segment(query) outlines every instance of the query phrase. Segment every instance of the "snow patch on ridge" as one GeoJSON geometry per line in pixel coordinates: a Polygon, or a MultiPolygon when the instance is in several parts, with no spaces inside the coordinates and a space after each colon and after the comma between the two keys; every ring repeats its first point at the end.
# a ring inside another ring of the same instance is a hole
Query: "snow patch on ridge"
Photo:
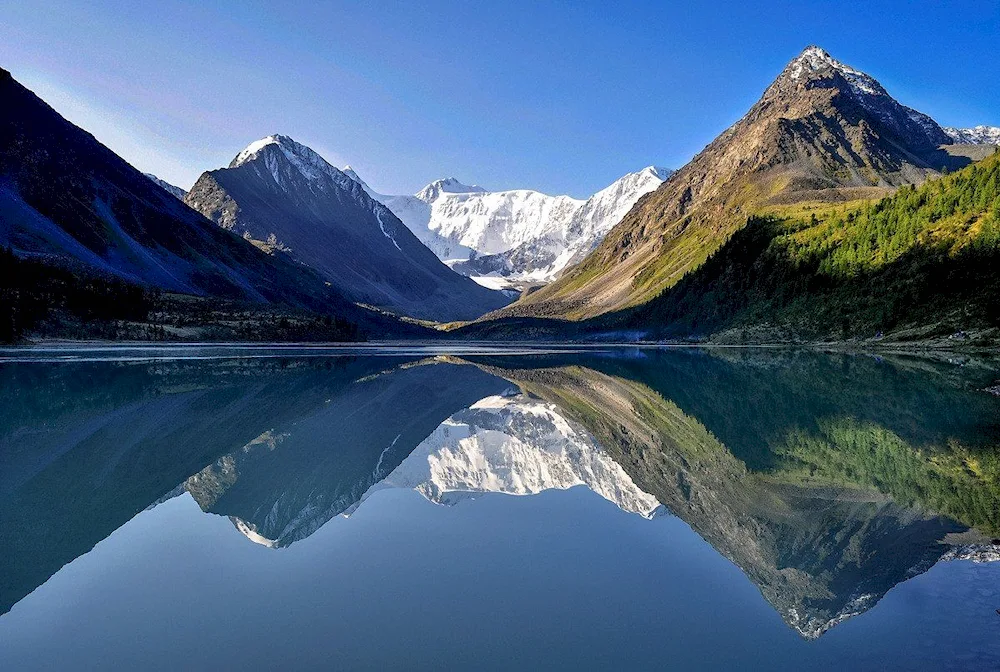
{"type": "MultiPolygon", "coordinates": [[[[639,198],[658,187],[673,171],[655,166],[628,174],[586,200],[563,196],[553,196],[527,189],[490,192],[478,186],[465,185],[454,178],[436,180],[412,196],[391,196],[369,191],[371,196],[385,205],[433,252],[456,270],[472,277],[485,286],[502,287],[518,281],[545,282],[553,280],[569,265],[578,261],[597,245],[606,233],[625,216],[639,198]],[[487,263],[503,267],[489,271],[464,261],[505,254],[503,259],[489,259],[487,263]]],[[[367,190],[365,182],[348,165],[343,173],[367,190]]]]}
{"type": "Polygon", "coordinates": [[[183,201],[187,193],[187,191],[163,180],[151,173],[143,173],[145,177],[146,177],[179,200],[183,201]]]}
{"type": "Polygon", "coordinates": [[[381,231],[383,235],[393,243],[397,250],[402,251],[398,243],[394,237],[386,230],[385,225],[383,221],[381,216],[381,212],[376,208],[374,214],[375,214],[381,231]]]}
{"type": "Polygon", "coordinates": [[[1000,127],[994,126],[979,125],[971,128],[966,128],[944,127],[943,130],[949,136],[958,144],[973,144],[1000,145],[1000,127]]]}
{"type": "Polygon", "coordinates": [[[340,183],[345,176],[312,149],[293,140],[289,137],[275,134],[251,143],[234,158],[229,167],[235,168],[255,159],[268,147],[273,146],[277,147],[287,159],[302,175],[311,180],[315,180],[325,175],[340,183]]]}
{"type": "Polygon", "coordinates": [[[849,83],[856,92],[872,96],[888,95],[884,89],[874,78],[835,59],[828,52],[817,46],[810,46],[805,49],[801,55],[790,63],[790,77],[794,80],[798,80],[804,75],[831,69],[840,73],[849,83]]]}

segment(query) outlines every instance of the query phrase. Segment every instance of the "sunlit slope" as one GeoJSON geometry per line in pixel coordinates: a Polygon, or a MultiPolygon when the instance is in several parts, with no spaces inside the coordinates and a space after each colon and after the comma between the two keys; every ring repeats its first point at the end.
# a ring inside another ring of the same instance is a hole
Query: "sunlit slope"
{"type": "Polygon", "coordinates": [[[954,142],[932,119],[898,103],[872,78],[837,61],[818,48],[810,47],[791,62],[748,113],[657,189],[639,201],[590,256],[555,283],[490,316],[527,316],[581,319],[643,303],[657,296],[705,261],[727,238],[746,224],[747,217],[766,205],[812,200],[836,201],[876,197],[899,185],[917,183],[943,169],[966,165],[971,159],[952,156],[939,147],[954,142]]]}
{"type": "Polygon", "coordinates": [[[706,335],[729,329],[773,327],[804,338],[833,338],[871,337],[877,333],[921,327],[926,335],[996,327],[1000,321],[1000,155],[995,155],[953,174],[916,187],[908,186],[879,201],[833,207],[820,205],[778,208],[753,217],[697,270],[642,307],[605,318],[605,326],[629,326],[662,336],[706,335]]]}

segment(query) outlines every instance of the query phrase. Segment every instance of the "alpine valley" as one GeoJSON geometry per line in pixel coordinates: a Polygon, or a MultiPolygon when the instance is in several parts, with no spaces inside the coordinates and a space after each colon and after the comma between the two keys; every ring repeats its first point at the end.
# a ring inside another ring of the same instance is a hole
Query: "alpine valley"
{"type": "Polygon", "coordinates": [[[0,670],[346,669],[791,670],[997,669],[1000,604],[1000,126],[1000,98],[984,88],[1000,71],[987,57],[1000,12],[913,9],[896,0],[896,16],[875,2],[856,12],[672,3],[482,3],[471,10],[432,3],[149,3],[59,2],[59,12],[11,4],[0,29],[0,124],[0,670]],[[807,27],[835,41],[857,68],[796,36],[807,27]]]}
{"type": "Polygon", "coordinates": [[[184,198],[186,203],[224,229],[233,232],[270,252],[282,253],[314,269],[352,300],[402,315],[444,322],[478,317],[486,311],[504,305],[509,299],[502,293],[488,290],[446,268],[384,205],[372,199],[359,184],[328,163],[314,151],[285,136],[273,135],[253,143],[237,155],[227,168],[204,173],[184,198]]]}
{"type": "Polygon", "coordinates": [[[800,340],[933,340],[951,336],[989,346],[1000,323],[996,307],[997,229],[1000,224],[1000,176],[993,129],[944,129],[929,117],[894,100],[874,78],[840,62],[813,45],[790,62],[750,110],[654,192],[639,201],[588,256],[554,282],[467,328],[467,334],[639,338],[694,338],[748,342],[800,340]]]}
{"type": "Polygon", "coordinates": [[[450,178],[434,181],[413,195],[386,195],[373,190],[351,166],[339,170],[309,147],[280,134],[250,143],[224,168],[204,172],[189,191],[135,169],[2,72],[1,84],[9,101],[0,120],[0,241],[5,262],[0,295],[5,319],[0,340],[61,336],[169,340],[341,340],[406,337],[517,339],[707,340],[728,342],[851,341],[990,346],[1000,325],[995,295],[1000,286],[1000,158],[995,157],[1000,128],[948,128],[896,100],[873,78],[812,45],[792,60],[746,114],[677,172],[653,166],[625,175],[585,200],[526,189],[491,191],[450,178]]]}

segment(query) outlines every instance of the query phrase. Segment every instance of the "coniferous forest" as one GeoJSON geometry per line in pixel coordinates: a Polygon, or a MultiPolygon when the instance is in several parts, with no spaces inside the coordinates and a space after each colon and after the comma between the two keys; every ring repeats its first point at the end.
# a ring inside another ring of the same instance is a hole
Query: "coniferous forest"
{"type": "Polygon", "coordinates": [[[844,205],[810,204],[779,208],[753,216],[705,264],[645,306],[612,316],[604,324],[656,324],[661,336],[695,336],[764,324],[804,338],[850,339],[875,337],[882,333],[920,326],[926,335],[936,333],[964,339],[968,330],[990,330],[1000,325],[1000,227],[1000,155],[995,154],[980,162],[917,187],[909,185],[878,201],[844,205]]]}

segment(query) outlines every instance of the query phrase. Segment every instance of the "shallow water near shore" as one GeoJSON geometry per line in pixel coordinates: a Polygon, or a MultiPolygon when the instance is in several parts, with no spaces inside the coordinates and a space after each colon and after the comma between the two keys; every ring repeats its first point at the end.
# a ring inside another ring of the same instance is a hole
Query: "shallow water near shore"
{"type": "Polygon", "coordinates": [[[0,351],[0,668],[9,669],[407,668],[727,669],[737,666],[776,669],[986,669],[1000,653],[1000,477],[1000,398],[988,392],[1000,377],[994,362],[746,348],[721,349],[437,344],[348,346],[54,345],[0,351]]]}

